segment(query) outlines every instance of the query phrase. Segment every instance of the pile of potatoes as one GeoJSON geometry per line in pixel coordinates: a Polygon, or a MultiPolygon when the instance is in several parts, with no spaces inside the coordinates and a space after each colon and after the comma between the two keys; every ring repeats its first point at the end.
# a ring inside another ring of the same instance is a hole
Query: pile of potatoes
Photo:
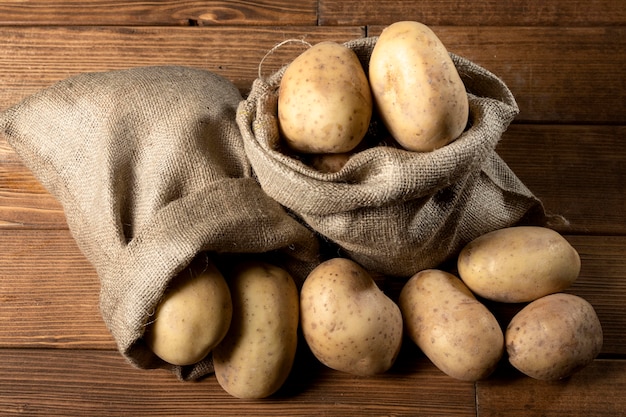
{"type": "Polygon", "coordinates": [[[299,291],[291,276],[281,267],[262,261],[247,261],[235,266],[224,275],[207,259],[195,263],[177,278],[163,298],[146,330],[145,341],[157,356],[174,365],[191,365],[212,354],[217,382],[232,396],[240,398],[262,398],[272,395],[284,384],[293,366],[300,332],[314,356],[327,367],[359,376],[371,376],[386,372],[394,365],[404,340],[409,339],[444,373],[459,380],[474,381],[488,378],[504,357],[522,373],[539,380],[558,380],[571,375],[591,363],[599,353],[603,342],[602,327],[592,305],[579,296],[563,292],[577,280],[581,264],[577,251],[555,230],[534,226],[517,226],[490,232],[467,244],[458,255],[456,273],[435,269],[419,271],[404,284],[396,302],[385,294],[370,274],[355,262],[346,258],[333,258],[320,263],[306,278],[299,291]],[[485,301],[523,306],[504,327],[486,305],[485,301]]]}
{"type": "Polygon", "coordinates": [[[558,232],[547,228],[532,226],[517,226],[498,230],[485,234],[466,245],[459,254],[457,261],[458,276],[439,270],[428,270],[417,273],[403,287],[399,299],[407,335],[440,370],[457,379],[469,381],[484,379],[492,373],[506,352],[510,364],[528,376],[542,380],[557,380],[567,377],[591,363],[600,351],[603,341],[601,324],[592,305],[579,296],[562,292],[571,286],[578,277],[581,265],[578,253],[558,232]],[[514,316],[503,331],[498,321],[482,300],[499,303],[511,303],[525,305],[514,316]]]}
{"type": "Polygon", "coordinates": [[[353,153],[371,145],[364,141],[375,111],[389,133],[391,144],[411,151],[420,152],[431,151],[446,145],[460,136],[467,126],[469,115],[469,104],[465,87],[446,48],[432,30],[419,22],[403,21],[387,26],[379,37],[370,57],[367,75],[355,52],[344,45],[332,42],[321,42],[302,53],[287,67],[281,79],[278,100],[278,123],[281,136],[290,152],[305,156],[312,166],[324,172],[339,171],[353,153]]]}
{"type": "MultiPolygon", "coordinates": [[[[516,369],[531,377],[543,380],[563,379],[587,365],[598,355],[603,342],[602,328],[593,307],[582,298],[563,292],[577,279],[581,265],[578,253],[559,233],[544,227],[520,226],[493,231],[473,240],[459,254],[455,272],[435,269],[420,271],[406,281],[396,301],[383,292],[369,272],[347,258],[328,259],[316,267],[298,288],[289,273],[278,265],[262,261],[246,261],[222,273],[208,258],[200,258],[173,280],[146,328],[144,340],[156,355],[172,365],[192,365],[212,354],[216,380],[232,396],[242,398],[263,398],[272,395],[285,383],[294,363],[300,332],[314,356],[329,368],[361,376],[383,374],[393,366],[404,340],[409,339],[443,372],[459,380],[474,381],[488,377],[505,356],[516,369]],[[525,305],[504,327],[484,302],[525,305]]],[[[353,50],[332,42],[319,43],[298,56],[285,71],[279,88],[278,117],[281,135],[291,151],[309,155],[313,166],[328,173],[340,170],[352,153],[362,148],[375,109],[397,145],[414,152],[427,152],[442,147],[459,137],[466,127],[469,117],[467,92],[446,49],[428,27],[416,22],[397,22],[382,31],[370,58],[367,76],[353,50]]]]}
{"type": "Polygon", "coordinates": [[[580,297],[562,292],[577,279],[580,269],[580,259],[576,250],[559,234],[551,229],[533,226],[517,226],[488,233],[471,242],[459,253],[457,266],[459,277],[443,270],[431,269],[418,272],[403,285],[397,304],[379,289],[371,276],[353,261],[339,258],[324,262],[309,275],[301,290],[301,325],[304,336],[314,355],[324,364],[334,369],[358,375],[375,375],[391,368],[406,335],[444,373],[459,380],[474,381],[486,378],[494,371],[505,354],[512,365],[528,376],[542,380],[555,380],[567,377],[589,364],[599,353],[603,340],[602,328],[593,307],[580,297]],[[481,300],[508,303],[527,303],[510,321],[504,331],[496,318],[481,300]]]}
{"type": "Polygon", "coordinates": [[[163,360],[173,365],[191,365],[204,359],[207,355],[212,354],[215,376],[221,387],[232,396],[240,398],[264,398],[274,393],[283,385],[291,370],[296,353],[299,323],[299,294],[294,280],[284,269],[264,261],[247,260],[222,274],[208,257],[200,257],[175,278],[164,295],[146,328],[144,340],[154,353],[163,360]]]}

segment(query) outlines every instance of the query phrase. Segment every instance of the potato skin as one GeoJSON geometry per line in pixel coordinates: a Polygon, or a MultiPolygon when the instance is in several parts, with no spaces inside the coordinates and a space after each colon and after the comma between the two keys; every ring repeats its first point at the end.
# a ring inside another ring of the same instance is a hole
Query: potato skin
{"type": "Polygon", "coordinates": [[[232,306],[229,288],[222,274],[208,259],[199,259],[172,280],[171,286],[165,294],[157,307],[151,323],[147,326],[144,339],[153,352],[163,360],[174,365],[191,365],[203,359],[225,336],[231,322],[232,306]]]}
{"type": "Polygon", "coordinates": [[[234,397],[250,399],[258,399],[272,395],[283,385],[291,370],[296,355],[299,318],[299,297],[296,285],[289,273],[280,267],[263,262],[251,261],[241,265],[228,277],[233,303],[233,318],[229,331],[223,340],[213,351],[214,370],[218,382],[224,390],[234,397]]]}
{"type": "Polygon", "coordinates": [[[446,48],[430,28],[418,22],[408,21],[400,21],[386,27],[379,37],[370,57],[369,70],[370,85],[378,113],[392,135],[402,147],[408,150],[422,152],[435,150],[446,145],[459,137],[466,127],[469,115],[469,103],[465,87],[446,48]]]}
{"type": "Polygon", "coordinates": [[[373,101],[367,77],[355,53],[347,47],[333,42],[320,42],[301,54],[287,67],[280,82],[278,102],[278,118],[280,131],[284,140],[291,149],[304,153],[343,153],[354,149],[361,141],[367,132],[372,113],[373,101]]]}
{"type": "Polygon", "coordinates": [[[431,269],[419,272],[409,279],[401,291],[399,301],[404,321],[406,334],[441,371],[454,378],[466,381],[474,381],[486,378],[494,371],[504,352],[504,336],[497,320],[485,306],[479,302],[458,277],[444,271],[431,269]]]}
{"type": "Polygon", "coordinates": [[[579,254],[562,235],[552,229],[536,226],[516,226],[497,230],[483,235],[466,245],[460,252],[457,265],[460,277],[473,292],[480,296],[494,301],[511,303],[528,302],[549,294],[563,291],[572,285],[579,275],[581,264],[579,254]]]}
{"type": "Polygon", "coordinates": [[[340,171],[347,162],[352,155],[349,151],[345,153],[313,155],[310,160],[310,165],[317,170],[323,173],[334,173],[340,171]]]}
{"type": "Polygon", "coordinates": [[[324,262],[312,271],[306,279],[301,290],[301,326],[306,342],[318,360],[330,368],[356,375],[365,376],[379,374],[389,370],[394,363],[401,348],[403,333],[402,317],[398,306],[380,290],[368,272],[351,260],[342,258],[335,258],[324,262]]]}
{"type": "Polygon", "coordinates": [[[592,362],[599,353],[603,344],[603,333],[601,324],[592,305],[582,298],[571,294],[558,293],[543,297],[530,303],[514,316],[506,329],[505,338],[509,362],[516,368],[532,378],[550,381],[565,378],[580,370],[592,362]]]}

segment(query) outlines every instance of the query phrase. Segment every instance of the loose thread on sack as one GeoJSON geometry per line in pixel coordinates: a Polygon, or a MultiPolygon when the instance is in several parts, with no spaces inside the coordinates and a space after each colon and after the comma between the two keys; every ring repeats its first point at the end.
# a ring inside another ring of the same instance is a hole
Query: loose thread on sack
{"type": "Polygon", "coordinates": [[[281,42],[277,44],[268,51],[263,57],[260,62],[258,66],[258,78],[261,79],[263,78],[262,73],[262,67],[265,60],[277,50],[283,46],[287,44],[294,43],[298,43],[304,45],[308,48],[312,48],[312,44],[311,44],[303,39],[295,39],[291,38],[293,39],[288,39],[281,42]]]}

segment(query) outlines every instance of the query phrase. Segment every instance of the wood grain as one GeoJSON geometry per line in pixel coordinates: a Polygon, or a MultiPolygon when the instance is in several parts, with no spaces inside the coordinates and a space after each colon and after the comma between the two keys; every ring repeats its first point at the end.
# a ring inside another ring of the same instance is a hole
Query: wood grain
{"type": "Polygon", "coordinates": [[[317,2],[313,0],[262,0],[253,2],[245,1],[168,1],[146,2],[110,1],[97,0],[52,2],[40,1],[16,2],[8,1],[0,2],[0,25],[66,25],[70,23],[74,25],[173,25],[187,26],[208,25],[278,25],[315,25],[317,21],[317,2]]]}
{"type": "Polygon", "coordinates": [[[274,398],[262,400],[236,400],[225,393],[212,375],[196,383],[179,382],[165,370],[144,371],[131,368],[117,353],[105,351],[22,349],[0,349],[0,414],[57,415],[86,415],[110,416],[127,415],[178,416],[243,416],[336,416],[341,415],[376,416],[384,415],[405,416],[475,416],[474,385],[447,377],[422,357],[402,359],[402,367],[382,376],[361,378],[331,370],[315,363],[307,356],[299,358],[297,367],[293,369],[290,378],[274,398]],[[371,396],[375,392],[375,401],[371,396]]]}
{"type": "MultiPolygon", "coordinates": [[[[4,108],[60,79],[83,72],[117,69],[147,65],[184,65],[212,70],[229,78],[245,93],[258,73],[259,64],[266,53],[274,46],[285,39],[305,37],[311,43],[327,40],[344,41],[365,36],[361,27],[270,27],[251,27],[243,31],[235,27],[206,28],[148,27],[101,28],[83,27],[26,28],[0,27],[0,38],[4,41],[0,64],[0,108],[4,108]]],[[[569,123],[626,123],[626,103],[617,92],[622,88],[623,70],[626,66],[626,27],[575,28],[433,27],[450,50],[476,62],[501,77],[516,97],[521,110],[518,121],[569,123]]],[[[278,49],[263,65],[262,72],[267,75],[294,58],[298,50],[293,46],[278,49]]],[[[383,27],[375,26],[368,30],[371,35],[379,34],[383,27]]]]}
{"type": "Polygon", "coordinates": [[[415,20],[431,25],[474,26],[607,26],[623,24],[626,19],[626,11],[620,1],[608,0],[555,0],[548,2],[541,0],[510,0],[505,2],[498,0],[487,0],[479,2],[469,2],[461,0],[424,0],[420,1],[404,0],[350,0],[346,1],[320,0],[319,18],[322,25],[374,25],[403,20],[415,20]]]}
{"type": "Polygon", "coordinates": [[[596,360],[593,364],[569,378],[556,382],[547,382],[537,381],[530,378],[520,378],[514,373],[502,373],[494,375],[488,380],[477,383],[477,417],[493,417],[505,415],[520,417],[543,416],[560,416],[567,417],[577,415],[588,417],[626,416],[626,397],[618,393],[626,388],[626,363],[622,360],[596,360]]]}
{"type": "Polygon", "coordinates": [[[25,166],[0,133],[0,228],[25,227],[52,228],[67,227],[61,205],[54,199],[25,166]]]}
{"type": "MultiPolygon", "coordinates": [[[[277,44],[287,39],[304,39],[314,44],[324,40],[344,41],[362,37],[365,31],[359,27],[339,27],[330,29],[318,27],[251,27],[244,30],[238,27],[216,27],[194,28],[164,27],[54,27],[0,28],[0,37],[3,41],[0,57],[0,109],[4,109],[24,98],[64,78],[86,72],[111,70],[153,65],[181,65],[209,70],[225,76],[243,91],[247,90],[258,75],[261,59],[277,44]]],[[[304,50],[302,45],[289,44],[275,51],[262,65],[262,74],[268,75],[292,60],[304,50]]]]}
{"type": "Polygon", "coordinates": [[[512,124],[504,134],[496,150],[528,188],[542,201],[548,212],[564,216],[570,223],[568,227],[560,228],[563,232],[606,234],[626,234],[625,210],[626,201],[626,150],[622,144],[626,133],[625,126],[571,125],[550,125],[512,124]]]}
{"type": "Polygon", "coordinates": [[[80,252],[68,230],[51,230],[27,229],[19,232],[7,230],[0,235],[0,321],[0,347],[37,347],[115,349],[115,344],[102,319],[98,306],[100,285],[94,269],[80,252]]]}

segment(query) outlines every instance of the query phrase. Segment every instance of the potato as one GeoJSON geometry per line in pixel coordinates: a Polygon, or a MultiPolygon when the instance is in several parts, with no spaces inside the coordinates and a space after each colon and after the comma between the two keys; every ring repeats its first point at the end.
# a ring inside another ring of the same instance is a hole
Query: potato
{"type": "Polygon", "coordinates": [[[297,57],[286,69],[280,83],[278,103],[278,117],[280,130],[283,138],[291,149],[304,153],[345,153],[356,147],[367,133],[372,112],[372,98],[367,77],[356,54],[346,46],[331,42],[323,42],[315,45],[297,57]]]}
{"type": "Polygon", "coordinates": [[[374,101],[381,119],[397,142],[405,149],[413,151],[430,151],[444,146],[459,137],[466,127],[469,115],[469,104],[465,87],[446,48],[430,28],[420,23],[411,21],[402,21],[392,24],[383,30],[371,54],[369,65],[369,79],[374,101]]]}
{"type": "Polygon", "coordinates": [[[466,381],[474,381],[486,378],[494,371],[504,352],[504,336],[498,322],[491,312],[481,303],[474,296],[458,277],[444,271],[431,269],[419,272],[409,279],[402,289],[399,298],[399,303],[403,316],[407,335],[440,370],[454,378],[466,381]]]}
{"type": "Polygon", "coordinates": [[[349,151],[345,153],[331,154],[325,154],[315,155],[311,157],[310,161],[310,165],[317,170],[324,173],[334,173],[340,171],[347,162],[352,155],[349,151]]]}
{"type": "Polygon", "coordinates": [[[547,228],[534,226],[517,226],[497,230],[479,237],[465,246],[461,251],[458,258],[458,269],[460,277],[475,294],[494,301],[515,303],[531,301],[548,294],[562,291],[571,286],[579,275],[581,264],[579,254],[564,237],[555,231],[547,228]]]}
{"type": "Polygon", "coordinates": [[[394,363],[401,347],[403,332],[402,317],[398,306],[380,290],[370,274],[352,260],[341,258],[334,258],[321,263],[307,277],[301,289],[301,325],[303,334],[308,345],[316,358],[330,368],[356,375],[365,376],[379,374],[389,370],[394,363]]]}
{"type": "Polygon", "coordinates": [[[203,359],[225,336],[231,322],[232,306],[229,288],[222,274],[208,259],[199,258],[173,280],[169,288],[158,305],[151,322],[147,326],[144,339],[153,352],[163,360],[174,365],[190,365],[203,359]]]}
{"type": "Polygon", "coordinates": [[[224,390],[234,397],[252,399],[264,398],[273,394],[283,385],[291,370],[295,357],[297,345],[299,317],[299,297],[296,285],[288,272],[277,266],[262,262],[250,261],[239,266],[228,276],[233,302],[233,318],[229,331],[224,339],[214,350],[213,355],[215,374],[218,382],[224,390]]]}
{"type": "Polygon", "coordinates": [[[550,381],[565,378],[580,370],[592,362],[601,350],[603,342],[603,333],[601,324],[592,305],[582,298],[571,294],[557,293],[540,298],[530,303],[515,315],[508,325],[505,334],[506,347],[510,363],[524,374],[537,379],[550,381]]]}

